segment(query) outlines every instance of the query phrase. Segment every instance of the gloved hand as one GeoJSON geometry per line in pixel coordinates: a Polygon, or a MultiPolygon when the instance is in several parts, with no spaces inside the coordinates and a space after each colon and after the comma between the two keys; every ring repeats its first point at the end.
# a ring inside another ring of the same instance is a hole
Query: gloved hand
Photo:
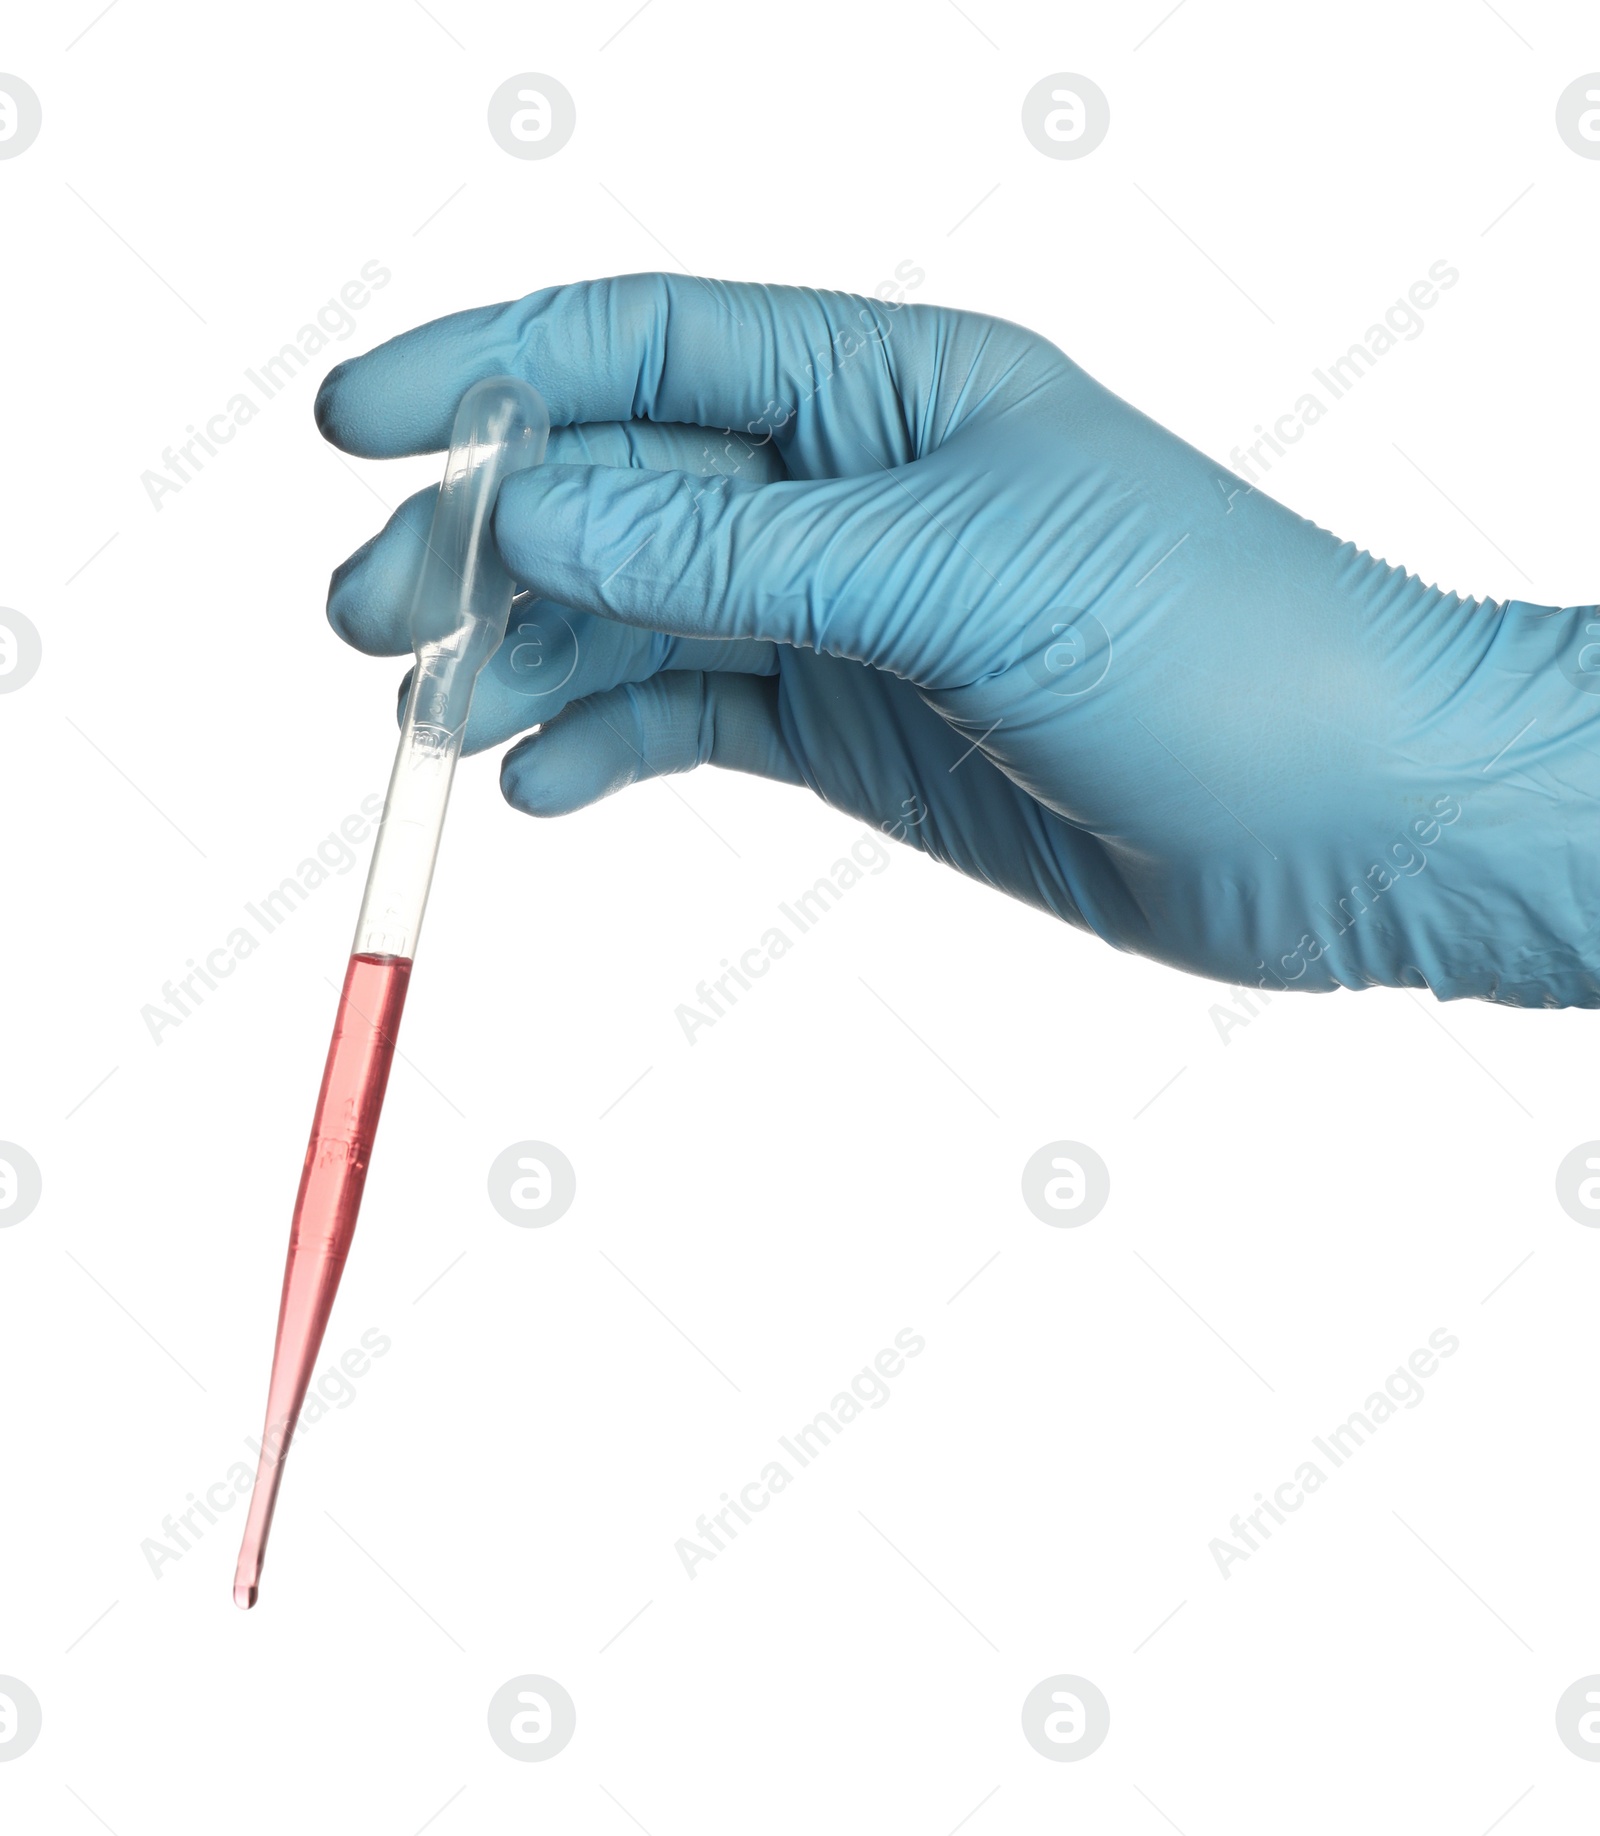
{"type": "MultiPolygon", "coordinates": [[[[1600,1003],[1600,611],[1459,599],[1340,541],[1253,489],[1102,388],[1044,339],[1012,324],[956,311],[796,289],[646,274],[552,289],[422,326],[330,372],[316,402],[319,426],[344,451],[375,458],[442,449],[458,397],[478,377],[510,370],[542,390],[555,424],[548,462],[501,487],[495,535],[509,570],[534,593],[481,680],[467,744],[479,749],[540,725],[505,756],[501,785],[515,807],[541,816],[571,811],[641,779],[710,762],[800,785],[945,862],[1125,948],[1207,976],[1274,989],[1405,984],[1529,1006],[1600,1003]]],[[[333,575],[328,616],[345,639],[374,655],[405,653],[410,581],[433,497],[425,490],[333,575]]]]}

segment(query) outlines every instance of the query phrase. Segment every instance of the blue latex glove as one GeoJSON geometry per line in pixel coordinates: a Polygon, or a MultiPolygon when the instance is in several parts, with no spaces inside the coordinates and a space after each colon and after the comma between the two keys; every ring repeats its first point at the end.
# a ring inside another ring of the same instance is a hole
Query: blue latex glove
{"type": "MultiPolygon", "coordinates": [[[[481,682],[469,745],[486,747],[542,723],[506,756],[501,784],[515,807],[541,816],[570,811],[641,779],[710,762],[800,785],[949,864],[1127,949],[1227,982],[1308,990],[1402,984],[1526,1005],[1600,1005],[1600,611],[1459,599],[1342,542],[1244,483],[1105,390],[1041,337],[989,317],[830,293],[646,274],[559,288],[426,324],[331,372],[316,403],[321,430],[345,451],[376,458],[442,449],[458,396],[478,377],[511,370],[544,392],[555,424],[548,463],[501,488],[495,534],[510,571],[534,593],[481,682]]],[[[408,594],[432,493],[424,491],[333,576],[328,614],[343,637],[373,654],[405,653],[408,594]]]]}

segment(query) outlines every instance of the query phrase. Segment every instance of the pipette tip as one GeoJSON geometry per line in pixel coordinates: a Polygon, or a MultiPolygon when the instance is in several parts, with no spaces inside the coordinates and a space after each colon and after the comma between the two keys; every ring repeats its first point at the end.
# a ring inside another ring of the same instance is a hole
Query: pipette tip
{"type": "Polygon", "coordinates": [[[254,1581],[235,1580],[233,1595],[235,1605],[242,1610],[249,1610],[256,1604],[259,1592],[259,1583],[254,1581]]]}

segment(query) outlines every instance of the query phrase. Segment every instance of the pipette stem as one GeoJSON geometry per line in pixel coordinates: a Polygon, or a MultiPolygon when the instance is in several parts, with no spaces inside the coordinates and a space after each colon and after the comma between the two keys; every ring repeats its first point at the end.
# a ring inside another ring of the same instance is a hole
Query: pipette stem
{"type": "Polygon", "coordinates": [[[355,955],[350,958],[324,1071],[293,1218],[258,1469],[234,1583],[235,1604],[246,1609],[255,1604],[264,1552],[288,1450],[297,1426],[354,1231],[411,971],[409,958],[355,955]]]}

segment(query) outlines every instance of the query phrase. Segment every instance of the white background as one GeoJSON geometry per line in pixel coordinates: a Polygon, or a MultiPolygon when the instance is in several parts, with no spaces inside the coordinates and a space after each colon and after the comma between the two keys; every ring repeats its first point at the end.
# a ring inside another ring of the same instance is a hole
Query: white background
{"type": "Polygon", "coordinates": [[[1307,1830],[1557,1831],[1589,1826],[1600,1778],[1556,1739],[1557,1696],[1600,1665],[1593,1470],[1600,1240],[1557,1206],[1556,1165],[1596,1134],[1594,1017],[1437,1005],[1406,992],[1280,999],[1221,1038],[1219,988],[1125,957],[900,849],[692,1048],[673,1009],[845,851],[859,826],[793,791],[707,770],[541,825],[501,802],[492,755],[463,767],[359,1234],[323,1363],[378,1327],[393,1347],[294,1451],[257,1611],[229,1601],[242,1505],[155,1577],[140,1545],[227,1471],[260,1424],[289,1210],[365,861],[328,883],[159,1046],[140,1012],[384,782],[398,670],[343,649],[323,622],[326,576],[438,462],[344,463],[315,435],[309,370],[157,512],[139,478],[372,259],[393,272],[329,362],[438,314],[568,279],[657,267],[870,292],[908,260],[927,274],[918,298],[1021,320],[1202,450],[1224,458],[1442,258],[1462,280],[1267,481],[1292,507],[1448,588],[1557,604],[1593,601],[1599,170],[1557,137],[1555,97],[1600,60],[1591,10],[1550,0],[1275,3],[1031,7],[1006,0],[764,8],[705,0],[531,8],[464,0],[244,8],[89,0],[12,12],[0,61],[43,98],[44,133],[0,174],[6,268],[0,596],[44,633],[39,676],[0,705],[8,868],[0,1131],[40,1162],[43,1202],[0,1240],[5,1465],[0,1663],[43,1703],[43,1737],[0,1775],[0,1820],[16,1831],[361,1830],[808,1831],[1307,1830]],[[928,1345],[866,1416],[692,1582],[673,1547],[905,1326],[928,1345]],[[1224,1581],[1207,1547],[1440,1326],[1461,1350],[1269,1543],[1224,1581]],[[487,1202],[488,1164],[521,1138],[556,1142],[578,1169],[577,1203],[548,1230],[514,1229],[487,1202]],[[1022,1164],[1058,1137],[1091,1143],[1111,1167],[1111,1203],[1082,1230],[1046,1228],[1021,1203],[1022,1164]],[[1061,1671],[1091,1678],[1111,1702],[1110,1738],[1084,1763],[1048,1764],[1021,1737],[1023,1696],[1061,1671]],[[550,160],[510,159],[486,131],[487,97],[519,71],[553,73],[576,97],[577,134],[550,160]],[[1050,161],[1020,131],[1021,97],[1055,71],[1088,73],[1111,99],[1111,134],[1090,158],[1050,161]],[[572,1692],[577,1737],[549,1763],[516,1765],[487,1736],[489,1696],[530,1671],[572,1692]]]}

